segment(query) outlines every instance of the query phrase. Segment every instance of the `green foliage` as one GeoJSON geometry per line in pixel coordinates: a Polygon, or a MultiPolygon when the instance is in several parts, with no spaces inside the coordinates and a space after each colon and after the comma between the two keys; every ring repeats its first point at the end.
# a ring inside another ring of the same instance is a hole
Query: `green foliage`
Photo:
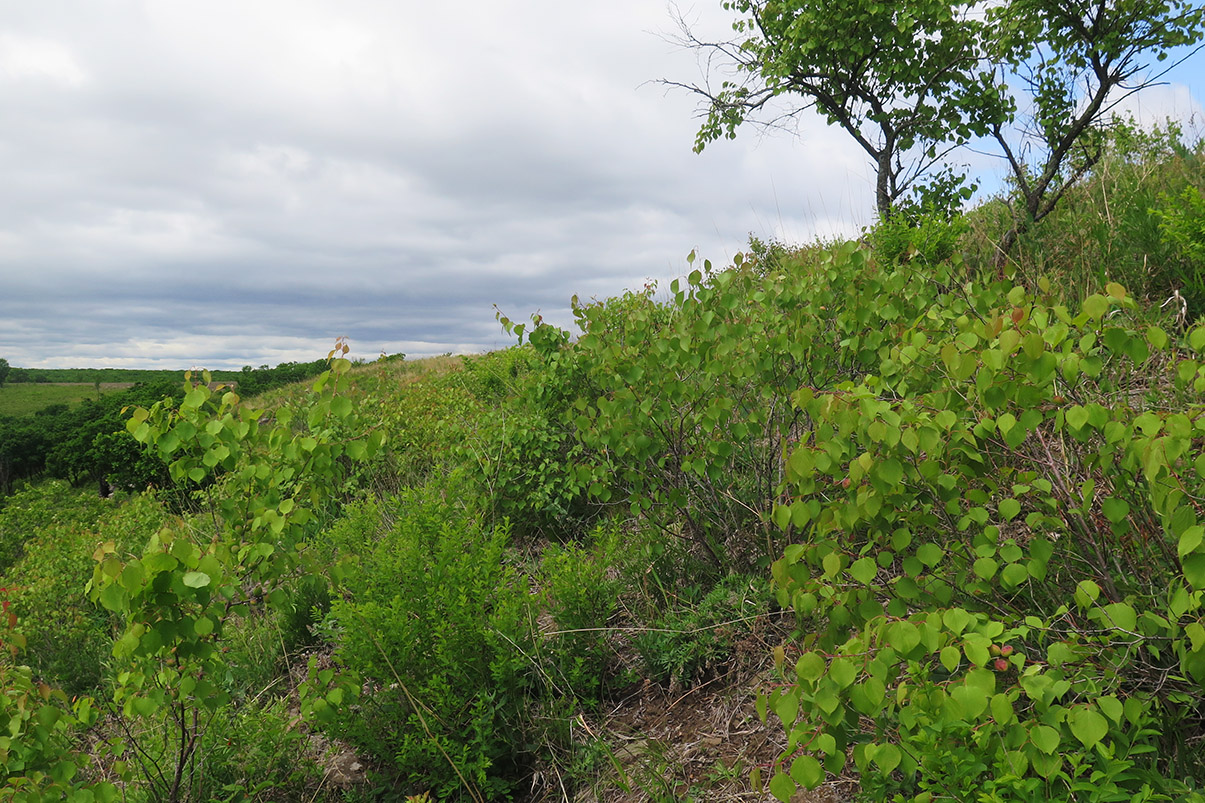
{"type": "Polygon", "coordinates": [[[41,530],[56,527],[67,529],[91,529],[112,506],[94,494],[75,490],[62,481],[49,481],[23,490],[6,499],[0,511],[0,576],[5,576],[24,554],[26,541],[36,537],[41,530]]]}
{"type": "Polygon", "coordinates": [[[142,778],[153,798],[173,800],[204,798],[207,726],[239,689],[222,646],[226,629],[246,620],[261,603],[284,608],[289,599],[283,581],[305,563],[304,539],[317,514],[341,487],[345,462],[371,458],[380,446],[381,435],[362,433],[348,391],[346,346],[340,342],[330,356],[331,369],[318,378],[303,418],[284,406],[272,417],[240,403],[233,391],[216,396],[206,381],[191,385],[178,406],[169,401],[134,410],[127,427],[138,441],[150,445],[169,466],[173,480],[207,488],[212,507],[211,529],[193,529],[181,521],[169,522],[150,538],[140,553],[128,554],[112,540],[101,545],[89,592],[95,601],[124,619],[125,629],[113,648],[116,677],[115,698],[142,778]]]}
{"type": "Polygon", "coordinates": [[[915,209],[907,213],[901,212],[878,222],[870,232],[870,238],[876,258],[892,263],[905,262],[915,259],[931,265],[948,260],[956,253],[960,240],[969,228],[966,220],[959,214],[949,215],[930,210],[915,209]]]}
{"type": "Polygon", "coordinates": [[[0,658],[0,734],[0,793],[0,799],[17,803],[57,800],[85,803],[119,800],[119,791],[109,782],[90,783],[85,776],[90,758],[74,749],[73,738],[78,731],[93,724],[99,716],[90,698],[84,698],[71,705],[64,693],[34,680],[28,667],[12,665],[0,658]]]}
{"type": "MultiPolygon", "coordinates": [[[[344,597],[333,601],[328,628],[339,634],[338,658],[352,673],[365,677],[371,690],[360,701],[358,718],[334,716],[327,727],[365,750],[405,782],[431,789],[440,799],[476,795],[493,800],[510,792],[525,762],[524,723],[525,696],[533,680],[528,671],[533,649],[531,600],[527,582],[504,557],[509,534],[505,528],[485,529],[469,515],[450,510],[435,493],[414,491],[386,503],[382,509],[366,506],[335,528],[328,544],[345,556],[344,597]],[[364,542],[365,530],[377,534],[364,542]]],[[[338,686],[317,702],[316,713],[343,701],[346,692],[338,686]]]]}
{"type": "Polygon", "coordinates": [[[693,88],[708,99],[708,115],[696,138],[696,152],[722,136],[734,139],[736,128],[775,99],[786,97],[800,108],[815,108],[829,123],[845,130],[872,160],[877,170],[876,202],[880,216],[886,218],[909,188],[936,163],[947,148],[986,134],[1006,120],[1010,107],[994,74],[981,68],[985,30],[981,15],[972,13],[974,4],[947,0],[917,0],[888,4],[867,0],[846,0],[837,6],[817,0],[766,2],[762,0],[728,0],[721,5],[735,13],[737,42],[711,45],[689,42],[735,62],[738,80],[725,80],[718,91],[693,88]]]}
{"type": "Polygon", "coordinates": [[[606,687],[614,650],[609,644],[607,629],[616,615],[624,583],[616,572],[614,551],[619,533],[614,530],[595,530],[596,545],[592,550],[578,545],[550,546],[541,558],[541,572],[548,611],[555,626],[554,635],[545,635],[545,649],[552,657],[552,683],[564,696],[574,698],[591,708],[601,699],[606,687]]]}
{"type": "MultiPolygon", "coordinates": [[[[1148,132],[1131,125],[1117,125],[1110,131],[1102,157],[1085,176],[1080,185],[1068,190],[1058,207],[1047,218],[1021,235],[1010,255],[1009,270],[1016,282],[1032,286],[1044,275],[1068,298],[1078,298],[1115,280],[1137,298],[1153,300],[1156,308],[1177,290],[1183,291],[1189,266],[1160,228],[1157,210],[1165,205],[1161,198],[1178,196],[1191,186],[1201,171],[1203,142],[1186,143],[1175,126],[1148,132]]],[[[961,244],[972,272],[994,275],[998,244],[1013,222],[1008,206],[1019,202],[1014,198],[999,197],[983,204],[966,215],[972,233],[961,244]]]]}
{"type": "Polygon", "coordinates": [[[682,605],[655,619],[649,629],[636,637],[635,645],[645,665],[648,677],[671,687],[690,687],[729,662],[740,639],[748,636],[757,620],[768,612],[770,596],[766,582],[760,577],[730,575],[717,583],[694,605],[682,605]]]}
{"type": "Polygon", "coordinates": [[[1077,313],[999,284],[939,297],[881,350],[880,370],[827,392],[799,391],[793,400],[809,423],[787,460],[783,499],[772,516],[793,540],[772,570],[779,602],[795,609],[802,637],[790,656],[778,655],[784,682],[758,701],[761,713],[775,712],[789,733],[789,748],[769,788],[780,799],[843,768],[849,747],[866,793],[876,799],[929,800],[933,796],[1060,800],[1170,799],[1187,791],[1161,741],[1183,726],[1176,711],[1199,704],[1205,682],[1205,641],[1197,633],[1205,576],[1198,564],[1201,528],[1193,502],[1205,481],[1201,393],[1205,386],[1195,354],[1205,347],[1205,330],[1195,330],[1179,345],[1158,328],[1131,329],[1125,317],[1134,304],[1120,285],[1109,284],[1108,295],[1090,295],[1077,313]],[[1164,367],[1193,400],[1182,412],[1157,402],[1158,386],[1140,385],[1164,367]]]}
{"type": "Polygon", "coordinates": [[[265,700],[254,700],[240,709],[223,709],[205,735],[207,760],[203,787],[199,791],[207,800],[243,803],[288,800],[315,800],[320,792],[323,780],[321,768],[309,758],[309,738],[300,728],[286,698],[269,697],[265,700]]]}
{"type": "Polygon", "coordinates": [[[1198,316],[1205,312],[1205,194],[1200,187],[1188,186],[1175,198],[1162,193],[1159,206],[1154,212],[1160,222],[1160,229],[1187,264],[1187,269],[1179,278],[1183,285],[1185,296],[1193,313],[1198,316]]]}
{"type": "MultiPolygon", "coordinates": [[[[141,544],[161,526],[167,515],[152,498],[141,497],[120,505],[99,500],[105,511],[92,522],[77,521],[51,524],[39,527],[20,560],[3,577],[10,590],[14,612],[21,618],[16,630],[25,637],[29,664],[39,676],[72,694],[95,693],[101,683],[103,668],[112,649],[114,623],[112,616],[89,602],[79,579],[89,575],[95,563],[93,555],[98,543],[109,541],[126,545],[141,544]]],[[[66,509],[82,513],[95,499],[94,494],[71,500],[71,495],[58,500],[66,509]]]]}
{"type": "Polygon", "coordinates": [[[581,335],[576,342],[545,324],[531,331],[531,339],[554,377],[568,364],[580,377],[566,406],[589,457],[578,466],[578,476],[601,503],[625,499],[631,512],[698,546],[718,567],[747,565],[758,553],[773,554],[776,535],[763,516],[778,495],[783,443],[804,418],[790,403],[791,395],[802,388],[825,389],[879,367],[879,352],[893,333],[915,318],[954,269],[944,264],[935,270],[933,282],[917,282],[913,266],[881,268],[852,243],[766,273],[743,268],[713,273],[710,264],[671,286],[672,297],[662,306],[646,296],[576,307],[581,335]]]}

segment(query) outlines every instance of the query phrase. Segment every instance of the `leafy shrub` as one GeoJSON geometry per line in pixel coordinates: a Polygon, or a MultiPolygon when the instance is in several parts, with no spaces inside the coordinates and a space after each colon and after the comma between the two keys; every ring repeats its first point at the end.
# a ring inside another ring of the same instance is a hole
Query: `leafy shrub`
{"type": "Polygon", "coordinates": [[[348,531],[338,527],[331,540],[356,556],[346,567],[344,598],[333,601],[328,631],[339,635],[338,657],[349,670],[367,678],[371,689],[362,699],[358,718],[334,718],[332,730],[360,747],[407,782],[432,790],[440,800],[463,794],[470,788],[490,800],[506,794],[520,775],[527,751],[523,738],[525,702],[532,679],[528,672],[533,648],[531,603],[527,583],[506,561],[507,529],[485,529],[470,516],[448,508],[433,491],[408,491],[378,509],[367,504],[351,514],[348,531]],[[362,533],[375,517],[378,534],[359,547],[347,533],[362,533]]]}
{"type": "Polygon", "coordinates": [[[552,657],[552,685],[562,687],[562,693],[591,707],[601,699],[606,683],[613,653],[605,631],[618,609],[622,581],[608,558],[616,534],[613,528],[609,531],[601,529],[595,532],[598,546],[591,550],[578,545],[550,546],[542,556],[541,570],[548,610],[557,632],[547,640],[547,649],[552,657]]]}
{"type": "MultiPolygon", "coordinates": [[[[138,497],[123,503],[96,499],[94,494],[69,494],[58,498],[60,522],[42,526],[26,544],[22,558],[4,574],[4,582],[9,586],[13,609],[20,618],[18,629],[26,639],[28,663],[39,676],[71,693],[93,692],[101,683],[104,667],[110,655],[116,623],[111,615],[88,600],[83,583],[94,565],[93,553],[100,542],[109,541],[126,546],[139,545],[161,525],[165,514],[152,497],[138,497]],[[88,525],[79,519],[93,519],[88,525]]],[[[29,512],[29,507],[19,507],[12,510],[29,512]]]]}
{"type": "Polygon", "coordinates": [[[645,665],[647,676],[667,685],[689,687],[702,679],[705,674],[724,665],[733,653],[735,643],[752,629],[752,621],[768,612],[770,597],[768,586],[764,578],[730,574],[712,588],[695,605],[680,607],[654,619],[650,628],[636,638],[636,645],[645,665]]]}
{"type": "Polygon", "coordinates": [[[1205,192],[1196,187],[1188,186],[1179,196],[1172,198],[1165,193],[1160,196],[1160,206],[1154,212],[1160,221],[1161,230],[1187,264],[1187,268],[1179,278],[1183,285],[1184,295],[1195,318],[1205,312],[1205,192]]]}
{"type": "Polygon", "coordinates": [[[478,420],[474,433],[463,441],[458,450],[464,464],[471,467],[482,497],[487,501],[497,520],[510,520],[522,535],[540,534],[562,538],[580,531],[592,512],[586,502],[586,484],[578,475],[576,464],[581,458],[583,450],[566,427],[539,413],[519,409],[512,412],[502,410],[478,420]]]}
{"type": "Polygon", "coordinates": [[[814,787],[853,756],[864,793],[876,800],[982,799],[987,800],[1201,800],[1190,788],[1201,761],[1180,751],[1200,730],[1199,708],[1205,693],[1205,633],[1199,622],[1205,591],[1202,518],[1194,501],[1205,489],[1205,435],[1199,394],[1205,390],[1205,327],[1177,343],[1159,328],[1129,326],[1134,303],[1119,284],[1088,297],[1076,313],[1015,287],[966,285],[962,294],[938,297],[880,350],[881,369],[830,391],[804,389],[793,400],[810,424],[787,459],[784,496],[772,516],[792,541],[772,570],[779,602],[794,607],[803,637],[775,655],[784,682],[758,700],[763,717],[772,710],[785,725],[791,745],[768,786],[784,802],[798,785],[814,787]]]}
{"type": "Polygon", "coordinates": [[[300,727],[285,698],[270,696],[238,708],[227,708],[218,713],[217,720],[205,735],[205,769],[202,788],[197,790],[197,798],[215,801],[240,801],[315,800],[320,791],[323,778],[322,769],[310,755],[308,736],[300,727]]]}
{"type": "Polygon", "coordinates": [[[906,262],[915,259],[927,264],[933,264],[945,261],[954,255],[962,237],[970,228],[963,215],[939,213],[930,209],[904,213],[881,220],[874,226],[869,235],[876,257],[891,263],[906,262]]]}
{"type": "Polygon", "coordinates": [[[110,503],[98,497],[96,493],[73,490],[65,481],[53,480],[30,486],[7,498],[0,510],[0,576],[21,558],[26,541],[37,536],[41,530],[54,526],[69,528],[89,528],[111,507],[110,503]]]}
{"type": "Polygon", "coordinates": [[[805,421],[789,399],[802,388],[828,389],[879,367],[879,351],[894,331],[916,317],[954,274],[944,262],[928,282],[917,282],[914,269],[881,270],[864,250],[849,242],[830,251],[816,252],[767,274],[738,265],[734,270],[712,271],[710,263],[671,286],[672,297],[663,305],[634,295],[575,308],[581,336],[572,344],[567,333],[539,324],[528,336],[554,377],[565,365],[586,379],[576,383],[566,413],[586,449],[578,477],[591,480],[588,491],[601,502],[624,500],[633,514],[695,545],[720,570],[750,566],[757,557],[774,554],[776,534],[763,517],[777,495],[783,444],[805,421]]]}

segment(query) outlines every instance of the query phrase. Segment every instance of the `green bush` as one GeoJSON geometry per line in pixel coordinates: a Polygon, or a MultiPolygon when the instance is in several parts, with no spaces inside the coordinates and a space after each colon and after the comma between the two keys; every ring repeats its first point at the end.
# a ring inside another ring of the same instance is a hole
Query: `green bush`
{"type": "Polygon", "coordinates": [[[479,417],[471,434],[467,433],[458,450],[462,462],[471,468],[481,496],[486,499],[496,519],[512,522],[518,536],[544,535],[563,539],[580,532],[592,514],[586,495],[587,484],[578,476],[576,464],[582,458],[583,450],[566,427],[538,412],[502,409],[493,414],[479,417]]]}
{"type": "Polygon", "coordinates": [[[312,757],[307,734],[301,728],[285,697],[268,696],[241,707],[221,710],[212,726],[205,732],[204,772],[199,774],[202,787],[194,791],[194,799],[237,802],[295,800],[315,801],[322,790],[323,770],[312,757]]]}
{"type": "Polygon", "coordinates": [[[37,536],[41,530],[54,526],[69,528],[90,528],[113,504],[107,500],[101,499],[96,493],[72,489],[65,481],[52,480],[28,487],[3,500],[3,506],[0,510],[0,577],[22,557],[26,541],[37,536]]]}
{"type": "Polygon", "coordinates": [[[735,644],[754,629],[756,620],[768,613],[771,598],[765,578],[731,574],[705,593],[696,604],[679,607],[653,620],[650,629],[636,637],[635,643],[648,676],[665,685],[690,688],[707,674],[725,666],[734,653],[735,644]]]}
{"type": "Polygon", "coordinates": [[[346,567],[342,598],[333,602],[326,630],[339,640],[337,655],[347,669],[364,677],[371,690],[362,698],[358,717],[333,720],[333,731],[355,744],[404,781],[446,800],[465,796],[470,788],[490,800],[506,795],[521,775],[529,753],[524,737],[527,697],[534,680],[531,673],[533,612],[527,581],[506,563],[507,528],[484,529],[470,514],[450,508],[434,491],[409,491],[378,507],[366,504],[351,512],[346,524],[335,527],[328,542],[355,557],[346,567]]]}
{"type": "Polygon", "coordinates": [[[966,283],[959,293],[939,296],[881,346],[881,368],[841,387],[800,391],[792,401],[810,425],[788,453],[782,496],[772,515],[791,541],[771,570],[779,603],[795,609],[800,636],[775,655],[782,681],[758,699],[762,717],[773,712],[785,726],[791,744],[769,781],[770,792],[785,802],[799,786],[814,787],[852,758],[864,793],[873,800],[1200,800],[1200,753],[1187,746],[1200,737],[1199,708],[1205,696],[1205,538],[1198,500],[1205,491],[1204,327],[1178,342],[1156,326],[1134,326],[1135,302],[1117,283],[1073,308],[1004,284],[966,283]]]}
{"type": "MultiPolygon", "coordinates": [[[[26,637],[26,658],[37,675],[71,693],[92,692],[99,687],[112,647],[116,623],[110,614],[86,599],[85,582],[95,564],[93,554],[100,543],[110,541],[122,548],[137,548],[164,522],[165,512],[151,496],[140,496],[123,503],[106,500],[93,501],[93,495],[59,494],[52,489],[46,494],[37,496],[39,504],[53,498],[58,506],[54,523],[42,525],[25,543],[22,557],[4,575],[4,582],[9,587],[13,609],[20,621],[17,629],[26,637]]],[[[6,514],[28,513],[34,506],[22,505],[6,510],[6,514]]]]}
{"type": "Polygon", "coordinates": [[[963,216],[957,213],[949,214],[935,212],[931,210],[917,210],[908,215],[904,213],[880,221],[871,229],[869,236],[876,258],[891,263],[907,262],[916,259],[928,265],[949,260],[958,249],[960,240],[969,229],[969,225],[963,216]]]}
{"type": "Polygon", "coordinates": [[[1160,229],[1186,263],[1186,269],[1178,278],[1183,286],[1183,294],[1188,302],[1190,313],[1194,318],[1205,314],[1205,193],[1198,187],[1189,186],[1174,198],[1165,193],[1160,195],[1160,205],[1154,212],[1160,222],[1160,229]]]}
{"type": "Polygon", "coordinates": [[[595,706],[604,694],[614,654],[606,630],[618,610],[623,583],[608,558],[614,535],[600,528],[595,534],[598,545],[592,550],[578,545],[550,546],[542,556],[541,569],[548,611],[555,626],[555,634],[547,638],[545,649],[552,658],[551,681],[565,697],[575,698],[587,707],[595,706]]]}

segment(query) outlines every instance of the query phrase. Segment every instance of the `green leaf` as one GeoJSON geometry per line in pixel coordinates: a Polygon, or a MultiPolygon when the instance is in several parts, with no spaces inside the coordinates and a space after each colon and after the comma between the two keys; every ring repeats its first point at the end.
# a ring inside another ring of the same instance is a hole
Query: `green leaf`
{"type": "Polygon", "coordinates": [[[793,726],[798,716],[799,700],[795,693],[788,692],[781,695],[774,703],[774,710],[788,730],[793,726]]]}
{"type": "Polygon", "coordinates": [[[210,576],[204,572],[194,571],[190,571],[185,573],[182,580],[184,585],[191,588],[202,588],[208,586],[211,581],[210,576]]]}
{"type": "Polygon", "coordinates": [[[950,645],[942,649],[940,653],[940,661],[947,671],[951,673],[955,672],[961,662],[961,651],[955,646],[950,645]]]}
{"type": "Polygon", "coordinates": [[[831,552],[824,556],[822,562],[825,576],[831,579],[836,577],[841,568],[841,558],[836,552],[831,552]]]}
{"type": "Polygon", "coordinates": [[[875,468],[875,472],[876,476],[889,486],[895,486],[899,484],[903,477],[903,465],[893,457],[878,463],[875,468]]]}
{"type": "Polygon", "coordinates": [[[879,745],[874,757],[874,761],[884,776],[888,775],[898,767],[901,759],[901,751],[895,744],[889,743],[885,743],[879,745]]]}
{"type": "Polygon", "coordinates": [[[1178,553],[1181,558],[1195,551],[1205,537],[1205,528],[1200,525],[1196,525],[1185,529],[1181,534],[1178,541],[1178,553]]]}
{"type": "Polygon", "coordinates": [[[976,575],[982,579],[987,580],[994,576],[999,565],[995,559],[987,557],[983,557],[975,561],[973,565],[973,570],[976,575]]]}
{"type": "Polygon", "coordinates": [[[1015,719],[1015,715],[1012,703],[1009,699],[1006,694],[1000,693],[993,696],[990,702],[990,709],[993,717],[1000,725],[1007,725],[1015,719]]]}
{"type": "Polygon", "coordinates": [[[1190,347],[1196,351],[1205,353],[1205,326],[1198,326],[1189,333],[1188,340],[1190,347]]]}
{"type": "Polygon", "coordinates": [[[1091,708],[1084,706],[1080,706],[1071,709],[1068,715],[1068,723],[1073,735],[1087,748],[1091,748],[1101,740],[1108,733],[1108,723],[1105,717],[1091,708]]]}
{"type": "Polygon", "coordinates": [[[836,683],[839,688],[845,688],[851,685],[855,680],[857,676],[857,670],[853,663],[849,659],[842,657],[838,657],[833,659],[829,667],[828,675],[831,680],[836,683]]]}
{"type": "Polygon", "coordinates": [[[1135,631],[1137,618],[1134,608],[1128,604],[1124,603],[1113,603],[1108,605],[1104,606],[1103,611],[1108,621],[1118,628],[1131,633],[1135,631]]]}
{"type": "Polygon", "coordinates": [[[1100,589],[1098,585],[1093,581],[1089,579],[1084,579],[1077,584],[1077,588],[1074,594],[1074,598],[1079,607],[1084,608],[1088,607],[1099,597],[1100,589]]]}
{"type": "Polygon", "coordinates": [[[789,803],[792,796],[795,792],[797,787],[795,781],[785,773],[779,772],[773,776],[768,787],[770,792],[775,798],[783,803],[789,803]]]}
{"type": "Polygon", "coordinates": [[[1111,497],[1107,497],[1102,502],[1102,508],[1105,515],[1112,523],[1117,524],[1125,521],[1128,516],[1130,511],[1130,507],[1127,501],[1123,499],[1111,497]]]}
{"type": "Polygon", "coordinates": [[[825,776],[823,768],[819,761],[810,755],[802,755],[792,762],[790,774],[792,779],[799,785],[807,789],[813,789],[820,785],[825,776]]]}
{"type": "Polygon", "coordinates": [[[854,562],[849,568],[849,572],[855,579],[864,584],[869,585],[874,578],[877,572],[877,567],[876,563],[872,558],[864,557],[854,562]]]}
{"type": "Polygon", "coordinates": [[[1011,590],[1023,584],[1029,579],[1030,573],[1026,565],[1019,563],[1011,563],[1006,565],[1001,574],[1001,582],[1004,587],[1011,590]]]}
{"type": "Polygon", "coordinates": [[[1016,498],[1008,498],[1000,502],[998,506],[998,510],[1001,516],[1006,520],[1011,520],[1017,516],[1021,509],[1021,504],[1016,498]]]}
{"type": "Polygon", "coordinates": [[[1110,305],[1108,299],[1104,296],[1098,294],[1094,294],[1086,298],[1082,306],[1082,310],[1090,319],[1100,319],[1108,310],[1110,305]]]}
{"type": "Polygon", "coordinates": [[[889,625],[886,632],[886,637],[889,645],[903,656],[907,656],[920,642],[920,633],[917,627],[909,621],[896,621],[889,625]]]}
{"type": "Polygon", "coordinates": [[[935,544],[931,543],[925,543],[916,549],[916,557],[927,566],[931,568],[937,565],[941,561],[944,556],[944,550],[935,544]]]}
{"type": "Polygon", "coordinates": [[[796,673],[799,680],[813,681],[818,679],[824,674],[826,667],[826,663],[825,659],[821,654],[814,652],[807,652],[800,656],[796,663],[796,673]]]}
{"type": "Polygon", "coordinates": [[[1037,725],[1030,732],[1030,741],[1043,752],[1048,754],[1052,754],[1058,749],[1061,739],[1058,731],[1051,727],[1043,725],[1037,725]]]}
{"type": "Polygon", "coordinates": [[[1184,575],[1193,588],[1199,590],[1205,590],[1205,554],[1195,552],[1181,558],[1181,562],[1184,575]]]}

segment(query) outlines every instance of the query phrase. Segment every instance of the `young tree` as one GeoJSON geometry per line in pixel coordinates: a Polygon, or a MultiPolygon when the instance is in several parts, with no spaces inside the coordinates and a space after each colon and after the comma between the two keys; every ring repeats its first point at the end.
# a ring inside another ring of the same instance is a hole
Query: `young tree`
{"type": "Polygon", "coordinates": [[[1067,190],[1102,158],[1109,112],[1124,99],[1157,81],[1164,71],[1151,75],[1152,62],[1165,62],[1173,48],[1195,44],[1202,35],[1205,11],[1198,2],[1185,0],[1012,0],[989,10],[995,58],[1014,84],[1030,96],[1030,110],[1022,125],[993,124],[992,134],[1008,163],[1018,191],[1013,224],[999,244],[997,265],[1002,266],[1018,236],[1050,213],[1067,190]]]}
{"type": "Polygon", "coordinates": [[[668,81],[663,83],[688,89],[704,97],[705,120],[696,137],[696,152],[720,137],[735,138],[736,128],[747,121],[777,126],[813,108],[831,125],[842,127],[869,156],[877,171],[876,204],[880,216],[887,216],[898,201],[934,167],[951,148],[987,134],[1006,121],[1011,108],[991,69],[984,69],[983,20],[972,0],[840,0],[725,0],[724,7],[739,14],[733,26],[738,40],[726,42],[701,42],[681,19],[682,43],[705,54],[709,68],[718,62],[733,72],[716,90],[707,80],[702,86],[668,81]],[[789,104],[778,116],[762,117],[780,99],[789,104]]]}
{"type": "Polygon", "coordinates": [[[8,377],[11,368],[7,360],[3,358],[0,358],[0,387],[2,387],[8,377]]]}
{"type": "MultiPolygon", "coordinates": [[[[739,15],[732,27],[739,37],[729,42],[702,42],[682,21],[683,44],[705,54],[707,66],[729,71],[719,88],[667,81],[704,97],[705,119],[696,138],[696,152],[722,136],[734,139],[737,127],[748,121],[775,126],[812,109],[848,132],[871,158],[877,171],[876,202],[880,216],[887,216],[903,196],[938,165],[950,150],[981,136],[997,141],[1020,192],[1013,225],[1000,243],[1000,264],[1022,231],[1051,212],[1063,194],[1099,160],[1107,114],[1118,102],[1159,79],[1148,73],[1151,61],[1164,61],[1172,50],[1200,39],[1205,10],[1193,0],[1009,0],[988,6],[969,0],[724,0],[723,7],[739,15]],[[795,103],[767,120],[758,116],[780,99],[795,103]],[[1026,96],[1027,113],[1017,125],[1018,92],[1026,96]]],[[[952,201],[952,187],[946,182],[939,200],[952,201]]]]}

